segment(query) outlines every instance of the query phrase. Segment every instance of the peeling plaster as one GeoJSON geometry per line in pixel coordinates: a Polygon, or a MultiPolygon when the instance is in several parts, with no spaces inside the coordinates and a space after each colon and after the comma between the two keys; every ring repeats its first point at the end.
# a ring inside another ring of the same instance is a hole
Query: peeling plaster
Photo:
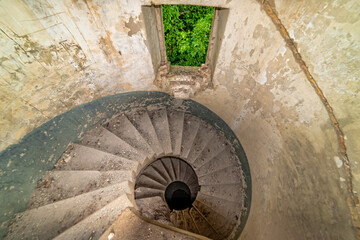
{"type": "MultiPolygon", "coordinates": [[[[295,47],[329,102],[346,136],[346,144],[354,179],[354,194],[359,191],[360,176],[358,167],[359,133],[358,69],[360,35],[353,29],[359,29],[359,5],[356,0],[297,1],[283,0],[267,1],[270,7],[275,8],[290,37],[285,42],[276,27],[257,1],[201,0],[176,0],[166,1],[155,0],[154,3],[215,5],[230,8],[229,15],[213,79],[214,87],[196,95],[195,99],[215,112],[232,127],[242,144],[248,157],[254,182],[252,210],[241,239],[355,239],[349,208],[347,202],[349,177],[345,177],[344,164],[338,168],[343,157],[344,149],[339,152],[338,137],[335,133],[323,103],[307,80],[297,56],[286,43],[293,41],[295,47]]],[[[154,72],[149,51],[145,43],[146,33],[141,14],[141,4],[151,4],[149,0],[83,1],[34,1],[2,0],[0,4],[0,73],[2,77],[0,81],[0,150],[15,143],[34,128],[57,115],[76,106],[98,98],[121,92],[153,89],[154,72]]]]}

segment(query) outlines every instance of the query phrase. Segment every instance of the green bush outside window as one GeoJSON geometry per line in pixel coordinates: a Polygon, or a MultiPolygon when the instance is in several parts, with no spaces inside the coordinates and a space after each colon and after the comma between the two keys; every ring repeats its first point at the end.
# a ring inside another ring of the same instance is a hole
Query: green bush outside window
{"type": "Polygon", "coordinates": [[[201,64],[205,63],[214,12],[214,8],[210,7],[187,5],[162,5],[166,50],[167,56],[172,65],[191,66],[201,66],[201,64]]]}

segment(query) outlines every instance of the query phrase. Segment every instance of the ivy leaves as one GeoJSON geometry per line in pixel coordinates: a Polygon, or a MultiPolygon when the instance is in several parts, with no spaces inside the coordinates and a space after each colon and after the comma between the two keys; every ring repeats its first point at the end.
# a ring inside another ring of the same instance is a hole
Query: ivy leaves
{"type": "Polygon", "coordinates": [[[214,8],[209,7],[186,5],[162,5],[166,50],[168,59],[173,65],[192,66],[201,66],[202,63],[205,63],[208,44],[211,30],[214,8]]]}

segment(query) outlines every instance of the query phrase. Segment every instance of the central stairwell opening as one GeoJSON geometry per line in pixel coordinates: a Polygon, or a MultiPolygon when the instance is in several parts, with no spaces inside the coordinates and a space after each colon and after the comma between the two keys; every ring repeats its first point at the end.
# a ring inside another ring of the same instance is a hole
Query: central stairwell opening
{"type": "MultiPolygon", "coordinates": [[[[200,189],[197,176],[190,164],[179,158],[169,156],[157,159],[146,166],[137,177],[135,185],[136,199],[141,199],[151,197],[153,196],[153,190],[158,189],[163,191],[163,193],[159,195],[167,205],[171,213],[174,210],[183,210],[191,207],[196,198],[197,194],[200,189]],[[141,193],[136,189],[141,189],[142,193],[141,193]]],[[[152,210],[156,211],[156,207],[152,210]]],[[[140,206],[143,203],[139,202],[140,206]]]]}
{"type": "Polygon", "coordinates": [[[167,187],[165,191],[165,195],[166,203],[167,203],[170,210],[170,211],[177,210],[183,210],[191,207],[192,205],[191,193],[190,189],[187,185],[186,183],[179,181],[175,181],[170,184],[167,187]]]}

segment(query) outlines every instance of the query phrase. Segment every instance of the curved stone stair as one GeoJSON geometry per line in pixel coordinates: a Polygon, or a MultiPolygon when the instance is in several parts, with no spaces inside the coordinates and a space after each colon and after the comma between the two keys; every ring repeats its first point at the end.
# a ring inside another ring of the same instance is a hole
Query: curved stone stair
{"type": "Polygon", "coordinates": [[[38,184],[29,202],[28,209],[16,215],[12,221],[5,238],[13,239],[98,239],[127,208],[135,208],[147,218],[214,239],[226,239],[239,226],[241,214],[244,209],[244,190],[246,186],[240,163],[231,145],[219,131],[199,118],[180,110],[154,109],[143,109],[122,113],[112,118],[101,126],[97,126],[88,131],[80,141],[69,146],[55,165],[52,171],[46,172],[38,184]],[[180,182],[186,184],[190,191],[191,206],[180,210],[172,209],[166,204],[165,193],[173,182],[180,182]]]}
{"type": "Polygon", "coordinates": [[[154,239],[159,240],[163,239],[190,240],[208,240],[210,239],[200,235],[195,234],[173,227],[161,224],[157,222],[144,217],[135,210],[128,207],[121,215],[104,233],[100,238],[100,240],[125,240],[154,239]]]}

